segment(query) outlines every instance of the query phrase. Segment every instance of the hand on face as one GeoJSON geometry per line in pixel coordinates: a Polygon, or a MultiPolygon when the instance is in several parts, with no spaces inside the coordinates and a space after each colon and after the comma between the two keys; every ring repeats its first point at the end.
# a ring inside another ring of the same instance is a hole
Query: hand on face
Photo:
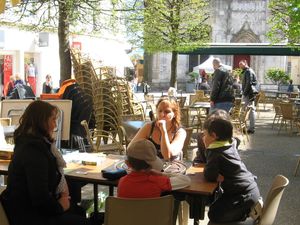
{"type": "Polygon", "coordinates": [[[160,129],[161,132],[167,132],[166,120],[159,120],[156,122],[156,126],[160,129]]]}

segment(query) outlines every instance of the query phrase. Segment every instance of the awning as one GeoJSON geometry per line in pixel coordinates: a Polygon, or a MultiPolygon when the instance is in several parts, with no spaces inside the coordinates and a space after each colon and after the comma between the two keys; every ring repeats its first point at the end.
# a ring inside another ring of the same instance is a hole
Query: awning
{"type": "Polygon", "coordinates": [[[211,44],[206,47],[199,48],[188,52],[182,52],[179,54],[186,55],[263,55],[284,56],[300,56],[300,46],[298,45],[295,47],[288,46],[285,44],[281,44],[271,45],[268,43],[214,43],[216,44],[211,44]]]}
{"type": "MultiPolygon", "coordinates": [[[[210,56],[206,61],[199,65],[195,67],[193,67],[193,72],[197,72],[198,74],[199,70],[205,70],[206,73],[212,73],[214,72],[213,63],[214,57],[212,56],[210,56]]],[[[228,70],[232,70],[232,67],[228,65],[222,64],[221,64],[224,68],[228,70]]]]}
{"type": "MultiPolygon", "coordinates": [[[[6,0],[0,0],[0,13],[3,13],[5,10],[6,0]]],[[[12,6],[15,6],[21,2],[21,0],[10,0],[12,6]]]]}

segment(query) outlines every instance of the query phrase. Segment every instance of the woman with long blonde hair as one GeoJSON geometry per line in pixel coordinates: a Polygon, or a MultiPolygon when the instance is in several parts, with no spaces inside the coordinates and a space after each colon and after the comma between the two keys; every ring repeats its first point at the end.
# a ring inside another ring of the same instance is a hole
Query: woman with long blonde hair
{"type": "Polygon", "coordinates": [[[157,118],[153,121],[144,125],[138,132],[133,139],[132,143],[138,140],[144,139],[148,139],[154,144],[157,150],[157,155],[161,158],[165,160],[170,160],[178,158],[182,154],[182,150],[186,136],[186,132],[181,126],[180,108],[175,98],[162,97],[158,102],[156,106],[156,112],[157,118]]]}

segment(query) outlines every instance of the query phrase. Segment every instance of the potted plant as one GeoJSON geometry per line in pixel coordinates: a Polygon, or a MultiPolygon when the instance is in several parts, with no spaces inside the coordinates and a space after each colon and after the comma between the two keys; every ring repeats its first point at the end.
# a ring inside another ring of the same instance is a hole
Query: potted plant
{"type": "Polygon", "coordinates": [[[241,68],[236,68],[234,69],[233,69],[232,73],[234,78],[238,78],[240,80],[242,77],[241,78],[243,71],[241,68]]]}
{"type": "Polygon", "coordinates": [[[279,89],[279,85],[283,84],[287,84],[290,79],[290,77],[283,69],[277,68],[272,68],[268,70],[266,74],[267,79],[271,80],[273,83],[278,85],[278,89],[279,89]]]}
{"type": "Polygon", "coordinates": [[[194,91],[196,87],[197,80],[199,75],[197,72],[190,72],[187,74],[189,77],[189,79],[186,84],[186,92],[194,92],[194,91]]]}

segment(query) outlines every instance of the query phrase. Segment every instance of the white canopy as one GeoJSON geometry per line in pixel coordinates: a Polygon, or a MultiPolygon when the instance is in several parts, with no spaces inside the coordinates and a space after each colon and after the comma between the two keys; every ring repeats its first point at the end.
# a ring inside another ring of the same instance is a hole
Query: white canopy
{"type": "MultiPolygon", "coordinates": [[[[206,61],[199,65],[193,68],[193,72],[197,72],[198,74],[199,70],[205,70],[206,73],[212,73],[214,72],[213,65],[213,61],[214,57],[212,56],[210,56],[206,61]]],[[[228,70],[232,70],[232,66],[227,65],[223,64],[221,64],[222,66],[228,70]]]]}

